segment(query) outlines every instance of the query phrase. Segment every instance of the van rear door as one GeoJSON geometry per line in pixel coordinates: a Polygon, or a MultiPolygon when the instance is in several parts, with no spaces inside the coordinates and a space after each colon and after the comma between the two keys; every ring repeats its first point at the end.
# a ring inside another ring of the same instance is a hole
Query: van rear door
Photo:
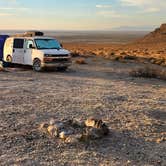
{"type": "Polygon", "coordinates": [[[13,61],[11,62],[19,64],[24,64],[24,39],[19,38],[15,38],[17,39],[14,39],[13,44],[13,56],[12,54],[13,61]]]}

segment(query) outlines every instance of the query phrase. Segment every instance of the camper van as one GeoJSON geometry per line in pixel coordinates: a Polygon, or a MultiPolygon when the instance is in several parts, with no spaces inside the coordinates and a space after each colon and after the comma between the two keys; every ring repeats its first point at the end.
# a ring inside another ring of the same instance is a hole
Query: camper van
{"type": "Polygon", "coordinates": [[[70,52],[62,48],[62,46],[56,39],[48,37],[32,35],[31,37],[22,36],[24,37],[15,36],[7,38],[4,45],[3,60],[4,62],[17,64],[30,65],[33,67],[34,71],[38,71],[37,72],[41,71],[45,68],[54,68],[58,69],[65,70],[71,65],[71,59],[70,52]]]}

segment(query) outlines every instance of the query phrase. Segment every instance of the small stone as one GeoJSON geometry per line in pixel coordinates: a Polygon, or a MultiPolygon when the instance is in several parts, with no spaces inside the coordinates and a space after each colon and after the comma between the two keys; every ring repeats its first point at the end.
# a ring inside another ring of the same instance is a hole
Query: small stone
{"type": "Polygon", "coordinates": [[[56,137],[58,136],[58,132],[56,127],[54,125],[50,125],[49,127],[48,125],[47,131],[48,129],[48,133],[51,135],[49,136],[56,137]]]}
{"type": "Polygon", "coordinates": [[[89,118],[85,121],[85,125],[88,127],[94,127],[95,126],[95,122],[97,120],[91,117],[89,118]]]}
{"type": "Polygon", "coordinates": [[[63,131],[59,133],[59,138],[64,139],[65,140],[68,136],[66,132],[64,131],[63,131]]]}
{"type": "Polygon", "coordinates": [[[54,125],[55,123],[55,119],[52,118],[49,123],[51,124],[49,125],[54,125]]]}
{"type": "Polygon", "coordinates": [[[42,123],[39,128],[42,132],[47,133],[47,129],[49,125],[47,124],[49,123],[42,123]]]}
{"type": "Polygon", "coordinates": [[[158,142],[158,144],[164,141],[165,140],[164,137],[160,137],[162,138],[158,138],[156,141],[157,144],[158,142]]]}
{"type": "Polygon", "coordinates": [[[67,143],[74,143],[78,142],[79,139],[75,136],[73,135],[69,136],[65,139],[66,144],[67,143]]]}

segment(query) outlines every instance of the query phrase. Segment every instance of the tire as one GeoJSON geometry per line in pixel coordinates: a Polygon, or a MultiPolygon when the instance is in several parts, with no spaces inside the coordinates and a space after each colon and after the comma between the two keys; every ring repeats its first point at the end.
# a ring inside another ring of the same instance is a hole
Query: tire
{"type": "Polygon", "coordinates": [[[6,59],[6,63],[5,60],[3,63],[4,67],[12,67],[12,58],[9,54],[6,59]]]}
{"type": "Polygon", "coordinates": [[[42,70],[41,61],[39,59],[35,59],[33,63],[33,70],[37,72],[41,72],[42,70]]]}
{"type": "Polygon", "coordinates": [[[6,59],[6,62],[11,63],[12,63],[12,58],[9,54],[6,59]]]}

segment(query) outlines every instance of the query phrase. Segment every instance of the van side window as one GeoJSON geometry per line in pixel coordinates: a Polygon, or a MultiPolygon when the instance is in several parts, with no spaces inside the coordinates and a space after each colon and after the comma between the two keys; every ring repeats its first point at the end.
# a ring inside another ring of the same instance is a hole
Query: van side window
{"type": "Polygon", "coordinates": [[[24,39],[14,39],[14,43],[13,47],[16,48],[20,49],[24,47],[24,39]]]}
{"type": "Polygon", "coordinates": [[[26,44],[26,48],[29,49],[30,49],[30,45],[34,46],[34,44],[32,40],[27,40],[26,44]]]}

